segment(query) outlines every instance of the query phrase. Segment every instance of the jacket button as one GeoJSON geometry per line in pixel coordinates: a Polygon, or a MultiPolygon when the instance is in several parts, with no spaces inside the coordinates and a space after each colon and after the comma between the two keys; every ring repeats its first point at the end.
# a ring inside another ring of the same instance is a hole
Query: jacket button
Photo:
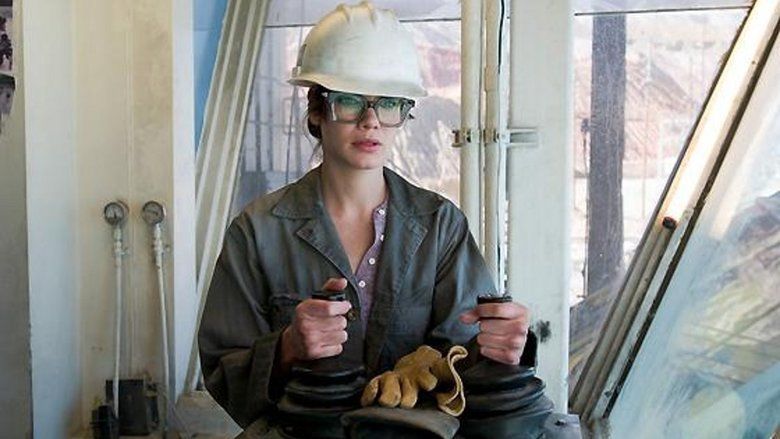
{"type": "Polygon", "coordinates": [[[348,321],[354,321],[357,319],[358,315],[357,311],[353,308],[351,308],[345,315],[348,321]]]}

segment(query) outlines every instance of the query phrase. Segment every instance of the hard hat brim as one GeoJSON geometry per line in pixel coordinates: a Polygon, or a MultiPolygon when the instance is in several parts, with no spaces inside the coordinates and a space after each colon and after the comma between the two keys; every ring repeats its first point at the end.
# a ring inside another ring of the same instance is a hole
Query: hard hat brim
{"type": "Polygon", "coordinates": [[[386,96],[395,97],[418,98],[427,96],[427,91],[421,87],[407,83],[387,81],[378,81],[374,82],[363,79],[359,80],[353,80],[342,78],[338,78],[328,75],[309,73],[304,73],[288,80],[289,84],[304,87],[310,87],[316,84],[320,85],[330,90],[359,94],[369,96],[386,96]]]}

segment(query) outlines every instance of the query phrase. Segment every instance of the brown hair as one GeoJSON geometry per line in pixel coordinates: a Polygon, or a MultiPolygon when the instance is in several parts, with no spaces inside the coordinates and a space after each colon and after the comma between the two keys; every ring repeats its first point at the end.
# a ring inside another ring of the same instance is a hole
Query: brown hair
{"type": "Polygon", "coordinates": [[[326,97],[322,94],[328,90],[317,83],[311,87],[309,89],[307,96],[308,101],[306,115],[306,120],[308,131],[312,136],[321,141],[322,139],[322,134],[320,126],[313,124],[309,118],[313,115],[319,116],[323,120],[326,116],[326,97]]]}

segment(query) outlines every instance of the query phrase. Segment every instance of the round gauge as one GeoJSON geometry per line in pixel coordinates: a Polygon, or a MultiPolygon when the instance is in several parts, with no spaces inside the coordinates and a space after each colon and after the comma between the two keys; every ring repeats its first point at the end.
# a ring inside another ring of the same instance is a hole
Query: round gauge
{"type": "Polygon", "coordinates": [[[142,208],[142,216],[145,221],[150,225],[155,225],[161,223],[164,219],[166,214],[164,206],[160,203],[156,201],[148,201],[142,208]]]}
{"type": "Polygon", "coordinates": [[[126,221],[128,213],[128,208],[123,202],[119,201],[115,201],[107,204],[104,208],[103,212],[104,218],[109,224],[113,226],[122,225],[126,221]]]}

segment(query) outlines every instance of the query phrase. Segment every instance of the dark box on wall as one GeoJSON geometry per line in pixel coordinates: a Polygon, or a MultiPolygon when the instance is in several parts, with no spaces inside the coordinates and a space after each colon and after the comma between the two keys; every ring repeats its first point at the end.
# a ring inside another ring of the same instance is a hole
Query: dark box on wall
{"type": "MultiPolygon", "coordinates": [[[[159,415],[157,403],[157,389],[155,384],[150,383],[143,379],[120,379],[119,384],[119,434],[125,436],[147,436],[157,429],[159,422],[159,415]]],[[[113,380],[107,380],[105,385],[106,389],[106,396],[109,406],[113,400],[113,380]]]]}

